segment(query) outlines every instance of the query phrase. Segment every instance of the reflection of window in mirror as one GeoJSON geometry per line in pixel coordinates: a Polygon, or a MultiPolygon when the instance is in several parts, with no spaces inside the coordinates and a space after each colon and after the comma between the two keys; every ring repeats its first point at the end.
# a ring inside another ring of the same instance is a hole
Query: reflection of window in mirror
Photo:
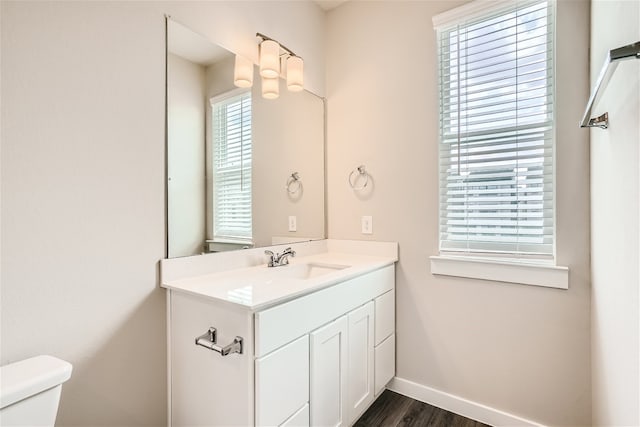
{"type": "Polygon", "coordinates": [[[212,185],[208,191],[212,191],[208,213],[212,235],[208,238],[216,243],[232,243],[244,245],[252,245],[252,194],[251,190],[252,138],[252,123],[251,90],[239,89],[211,98],[211,128],[212,134],[210,151],[212,166],[209,181],[212,185]]]}

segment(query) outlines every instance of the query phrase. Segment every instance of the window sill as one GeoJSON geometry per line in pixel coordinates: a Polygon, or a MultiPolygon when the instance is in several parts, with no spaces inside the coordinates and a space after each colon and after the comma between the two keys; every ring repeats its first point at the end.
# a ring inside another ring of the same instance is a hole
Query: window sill
{"type": "Polygon", "coordinates": [[[430,256],[431,273],[435,275],[442,275],[486,280],[563,289],[568,289],[568,281],[569,271],[568,267],[522,262],[516,262],[478,258],[447,256],[430,256]]]}
{"type": "Polygon", "coordinates": [[[209,252],[222,252],[230,250],[241,249],[246,249],[251,248],[255,245],[250,241],[235,240],[229,239],[216,239],[214,240],[206,240],[207,250],[209,252]]]}
{"type": "Polygon", "coordinates": [[[244,239],[222,238],[216,238],[214,239],[208,239],[207,238],[206,243],[212,243],[229,244],[244,245],[248,245],[253,246],[253,241],[249,239],[245,240],[244,239]]]}

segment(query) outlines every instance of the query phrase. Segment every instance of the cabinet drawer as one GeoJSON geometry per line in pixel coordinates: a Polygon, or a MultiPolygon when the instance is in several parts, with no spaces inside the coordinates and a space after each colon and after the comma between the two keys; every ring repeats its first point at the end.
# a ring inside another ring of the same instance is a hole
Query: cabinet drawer
{"type": "Polygon", "coordinates": [[[393,289],[395,279],[394,266],[391,265],[329,287],[255,314],[255,356],[259,357],[323,325],[393,289]]]}
{"type": "Polygon", "coordinates": [[[274,426],[279,425],[292,416],[295,412],[309,401],[309,337],[305,335],[299,339],[255,361],[255,400],[256,426],[274,426]]]}
{"type": "Polygon", "coordinates": [[[374,349],[375,364],[374,385],[375,395],[377,395],[382,391],[383,391],[386,385],[395,375],[395,334],[392,334],[374,349]]]}
{"type": "Polygon", "coordinates": [[[379,344],[388,337],[395,331],[395,302],[394,291],[392,290],[375,299],[375,345],[379,344]]]}

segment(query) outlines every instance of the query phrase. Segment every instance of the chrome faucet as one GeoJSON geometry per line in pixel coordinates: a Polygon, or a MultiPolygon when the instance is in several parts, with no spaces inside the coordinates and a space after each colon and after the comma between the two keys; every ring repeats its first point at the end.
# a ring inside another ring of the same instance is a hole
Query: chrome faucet
{"type": "Polygon", "coordinates": [[[264,253],[270,257],[268,264],[268,267],[273,267],[284,266],[289,264],[289,256],[293,257],[297,254],[290,247],[285,249],[282,253],[278,254],[266,249],[264,253]]]}

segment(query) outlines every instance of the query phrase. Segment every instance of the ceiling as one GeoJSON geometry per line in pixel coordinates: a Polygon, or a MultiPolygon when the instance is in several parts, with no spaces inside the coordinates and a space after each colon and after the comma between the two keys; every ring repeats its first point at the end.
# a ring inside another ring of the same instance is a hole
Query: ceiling
{"type": "Polygon", "coordinates": [[[326,11],[333,9],[345,2],[348,0],[314,0],[320,7],[326,11]]]}

